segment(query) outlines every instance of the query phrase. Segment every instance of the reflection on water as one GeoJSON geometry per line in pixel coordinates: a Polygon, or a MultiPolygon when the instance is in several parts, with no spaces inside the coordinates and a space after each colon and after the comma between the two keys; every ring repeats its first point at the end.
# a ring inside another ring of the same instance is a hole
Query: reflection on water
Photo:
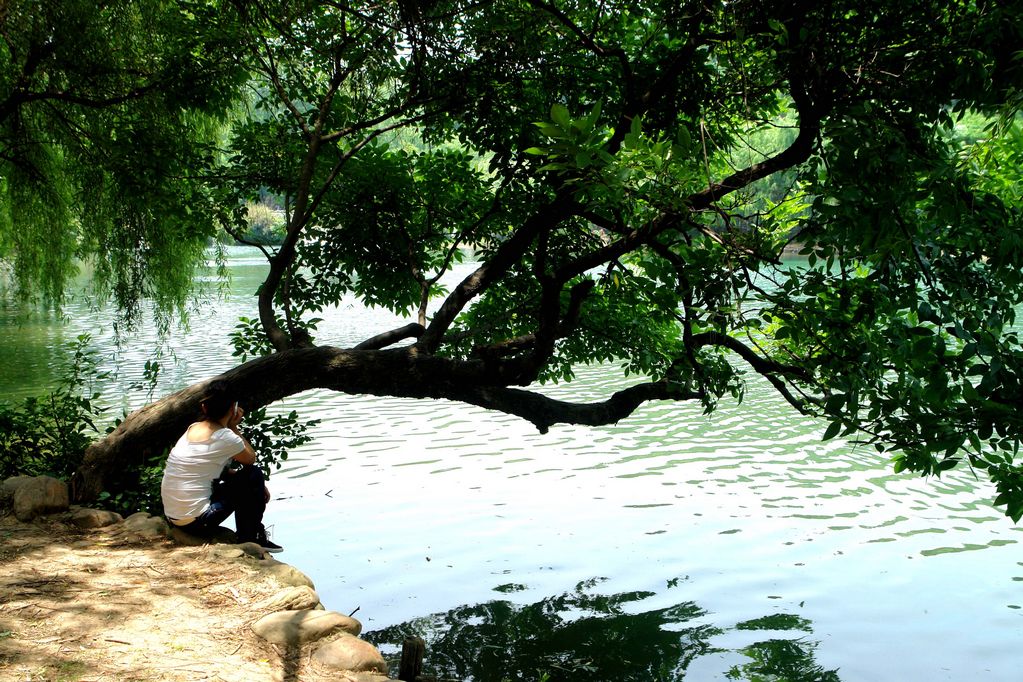
{"type": "MultiPolygon", "coordinates": [[[[449,402],[365,397],[313,391],[290,397],[274,408],[321,420],[313,442],[296,451],[269,483],[275,497],[267,514],[290,562],[311,576],[326,607],[348,613],[358,606],[367,630],[382,634],[404,626],[426,633],[436,671],[463,671],[482,680],[503,670],[510,679],[539,679],[537,661],[564,679],[625,679],[634,664],[650,679],[725,680],[827,679],[835,670],[845,682],[895,680],[1017,682],[1023,669],[1023,534],[987,502],[994,493],[964,469],[929,481],[896,474],[871,450],[836,440],[821,442],[822,425],[799,418],[762,382],[751,381],[743,405],[728,404],[708,418],[693,404],[650,403],[620,424],[598,428],[558,426],[543,436],[519,419],[449,402]]],[[[0,397],[30,396],[47,387],[62,344],[87,331],[115,374],[105,390],[116,410],[143,405],[146,392],[131,389],[157,346],[164,352],[158,395],[232,367],[228,337],[239,317],[255,315],[254,293],[266,266],[249,251],[234,250],[231,295],[192,315],[191,328],[162,344],[148,327],[121,349],[115,344],[109,314],[72,303],[68,325],[37,319],[22,325],[0,314],[0,397]]],[[[317,340],[345,347],[404,321],[348,300],[326,314],[317,340]]],[[[582,367],[572,385],[542,387],[545,393],[575,401],[597,400],[629,382],[615,367],[582,367]]],[[[401,641],[396,635],[374,634],[387,642],[401,641]]]]}
{"type": "MultiPolygon", "coordinates": [[[[416,619],[362,635],[388,653],[392,667],[396,667],[403,639],[415,635],[427,641],[426,672],[441,677],[480,682],[534,682],[542,678],[554,682],[678,682],[684,679],[694,659],[711,654],[730,654],[737,660],[725,674],[731,680],[784,680],[790,682],[839,682],[837,672],[825,670],[813,660],[817,643],[809,639],[812,629],[810,621],[794,615],[777,614],[736,624],[735,632],[749,631],[749,643],[731,653],[717,648],[712,641],[724,631],[711,623],[707,611],[690,600],[651,610],[643,610],[644,602],[656,594],[642,591],[601,595],[598,589],[603,580],[593,579],[576,584],[574,591],[520,606],[504,599],[462,606],[441,614],[416,619]]],[[[525,589],[510,583],[494,589],[505,592],[525,589]]]]}

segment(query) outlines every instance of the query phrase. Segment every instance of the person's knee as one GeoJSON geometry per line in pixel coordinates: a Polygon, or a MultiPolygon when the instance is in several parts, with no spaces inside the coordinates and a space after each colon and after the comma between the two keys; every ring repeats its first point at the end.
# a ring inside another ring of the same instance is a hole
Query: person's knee
{"type": "Polygon", "coordinates": [[[227,487],[227,496],[234,500],[245,499],[252,497],[263,497],[265,480],[262,470],[252,465],[247,465],[224,476],[224,480],[227,487]]]}
{"type": "Polygon", "coordinates": [[[244,481],[249,485],[255,488],[257,487],[262,491],[266,479],[262,470],[258,467],[254,465],[245,465],[239,473],[244,477],[244,481]]]}
{"type": "Polygon", "coordinates": [[[246,480],[257,480],[262,482],[266,479],[261,468],[254,464],[244,464],[235,470],[233,475],[241,477],[246,480]]]}

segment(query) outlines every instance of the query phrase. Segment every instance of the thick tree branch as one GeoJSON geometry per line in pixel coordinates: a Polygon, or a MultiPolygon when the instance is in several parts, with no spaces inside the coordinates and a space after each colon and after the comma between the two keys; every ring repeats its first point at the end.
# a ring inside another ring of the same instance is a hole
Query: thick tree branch
{"type": "Polygon", "coordinates": [[[272,346],[278,351],[286,350],[294,345],[294,339],[279,326],[275,313],[275,298],[285,275],[291,267],[297,254],[297,245],[302,232],[316,207],[344,164],[354,153],[369,141],[365,139],[362,144],[345,154],[321,187],[317,195],[310,200],[310,189],[323,143],[322,132],[339,88],[352,71],[338,66],[333,73],[317,109],[317,116],[311,131],[307,134],[308,145],[295,192],[295,206],[289,218],[285,237],[277,253],[270,261],[270,269],[260,290],[258,301],[260,322],[272,346]]]}
{"type": "Polygon", "coordinates": [[[703,332],[694,335],[692,340],[695,347],[716,346],[726,348],[736,353],[756,371],[764,376],[771,375],[780,375],[798,378],[804,380],[809,380],[810,376],[804,368],[780,363],[763,357],[737,339],[733,337],[717,332],[703,332]]]}
{"type": "Polygon", "coordinates": [[[576,204],[570,191],[562,189],[554,199],[538,211],[497,248],[493,256],[460,282],[449,294],[438,310],[426,331],[417,344],[425,352],[434,352],[442,341],[445,333],[457,316],[472,299],[484,291],[507,272],[509,268],[520,260],[541,230],[561,222],[572,214],[576,204]]]}
{"type": "Polygon", "coordinates": [[[425,330],[422,324],[415,323],[411,323],[406,326],[385,332],[374,336],[361,342],[352,348],[355,350],[377,350],[381,349],[408,338],[419,338],[425,330]]]}
{"type": "Polygon", "coordinates": [[[596,249],[562,265],[554,275],[556,279],[566,281],[602,264],[617,258],[635,249],[669,229],[677,229],[687,222],[692,212],[706,209],[721,198],[773,173],[795,166],[809,159],[813,151],[820,132],[821,108],[811,105],[800,81],[793,84],[793,92],[801,116],[798,135],[790,146],[774,156],[736,172],[717,183],[713,183],[706,189],[690,195],[685,201],[689,213],[665,213],[646,224],[625,234],[618,240],[604,247],[596,249]]]}
{"type": "Polygon", "coordinates": [[[540,0],[528,0],[530,5],[551,15],[573,35],[586,48],[601,57],[608,56],[612,57],[618,61],[622,71],[622,75],[628,89],[632,84],[633,78],[631,65],[625,52],[620,46],[608,47],[597,43],[591,36],[587,34],[566,14],[551,3],[540,0]]]}
{"type": "MultiPolygon", "coordinates": [[[[582,305],[588,295],[596,284],[594,280],[584,280],[573,287],[570,292],[570,300],[565,314],[558,326],[555,338],[563,338],[567,336],[577,327],[582,305]]],[[[491,358],[505,357],[526,350],[534,348],[537,338],[537,334],[526,334],[518,337],[483,346],[474,347],[472,357],[491,358]]]]}
{"type": "Polygon", "coordinates": [[[699,394],[691,391],[680,391],[664,382],[652,382],[633,386],[615,393],[606,401],[582,404],[556,400],[531,391],[513,388],[485,387],[457,393],[452,397],[463,402],[521,417],[534,425],[540,433],[546,433],[554,424],[567,424],[597,426],[613,424],[629,416],[643,403],[655,400],[699,400],[699,394]]]}
{"type": "Polygon", "coordinates": [[[797,165],[810,158],[820,131],[820,118],[815,117],[808,119],[801,119],[798,135],[790,146],[776,155],[738,171],[716,183],[712,183],[709,187],[688,197],[687,204],[694,210],[702,210],[729,194],[743,188],[760,179],[797,165]]]}

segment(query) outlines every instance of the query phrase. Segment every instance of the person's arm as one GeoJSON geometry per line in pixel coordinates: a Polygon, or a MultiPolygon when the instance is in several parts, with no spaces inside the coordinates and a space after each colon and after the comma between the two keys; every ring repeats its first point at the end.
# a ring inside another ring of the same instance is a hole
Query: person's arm
{"type": "Polygon", "coordinates": [[[232,431],[241,439],[243,446],[242,451],[232,457],[234,460],[244,465],[250,465],[255,463],[256,459],[256,454],[250,443],[239,431],[238,426],[244,416],[244,412],[240,406],[236,406],[235,415],[229,422],[227,426],[232,431]]]}
{"type": "Polygon", "coordinates": [[[244,449],[233,457],[234,460],[244,465],[250,465],[255,463],[256,459],[256,454],[247,439],[239,433],[237,429],[231,429],[241,438],[244,448],[244,449]]]}

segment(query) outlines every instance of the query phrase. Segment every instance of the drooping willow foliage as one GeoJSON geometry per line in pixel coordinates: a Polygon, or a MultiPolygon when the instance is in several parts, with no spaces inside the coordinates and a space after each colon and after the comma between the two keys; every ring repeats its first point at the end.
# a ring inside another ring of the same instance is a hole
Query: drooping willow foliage
{"type": "Polygon", "coordinates": [[[126,322],[137,322],[143,300],[151,300],[162,323],[183,311],[194,285],[196,268],[206,261],[205,249],[219,222],[229,217],[206,180],[219,155],[227,117],[243,75],[217,38],[215,14],[207,3],[117,2],[98,7],[87,1],[6,2],[0,17],[0,255],[6,294],[23,302],[60,307],[73,277],[84,268],[93,291],[100,299],[112,299],[126,322]]]}

